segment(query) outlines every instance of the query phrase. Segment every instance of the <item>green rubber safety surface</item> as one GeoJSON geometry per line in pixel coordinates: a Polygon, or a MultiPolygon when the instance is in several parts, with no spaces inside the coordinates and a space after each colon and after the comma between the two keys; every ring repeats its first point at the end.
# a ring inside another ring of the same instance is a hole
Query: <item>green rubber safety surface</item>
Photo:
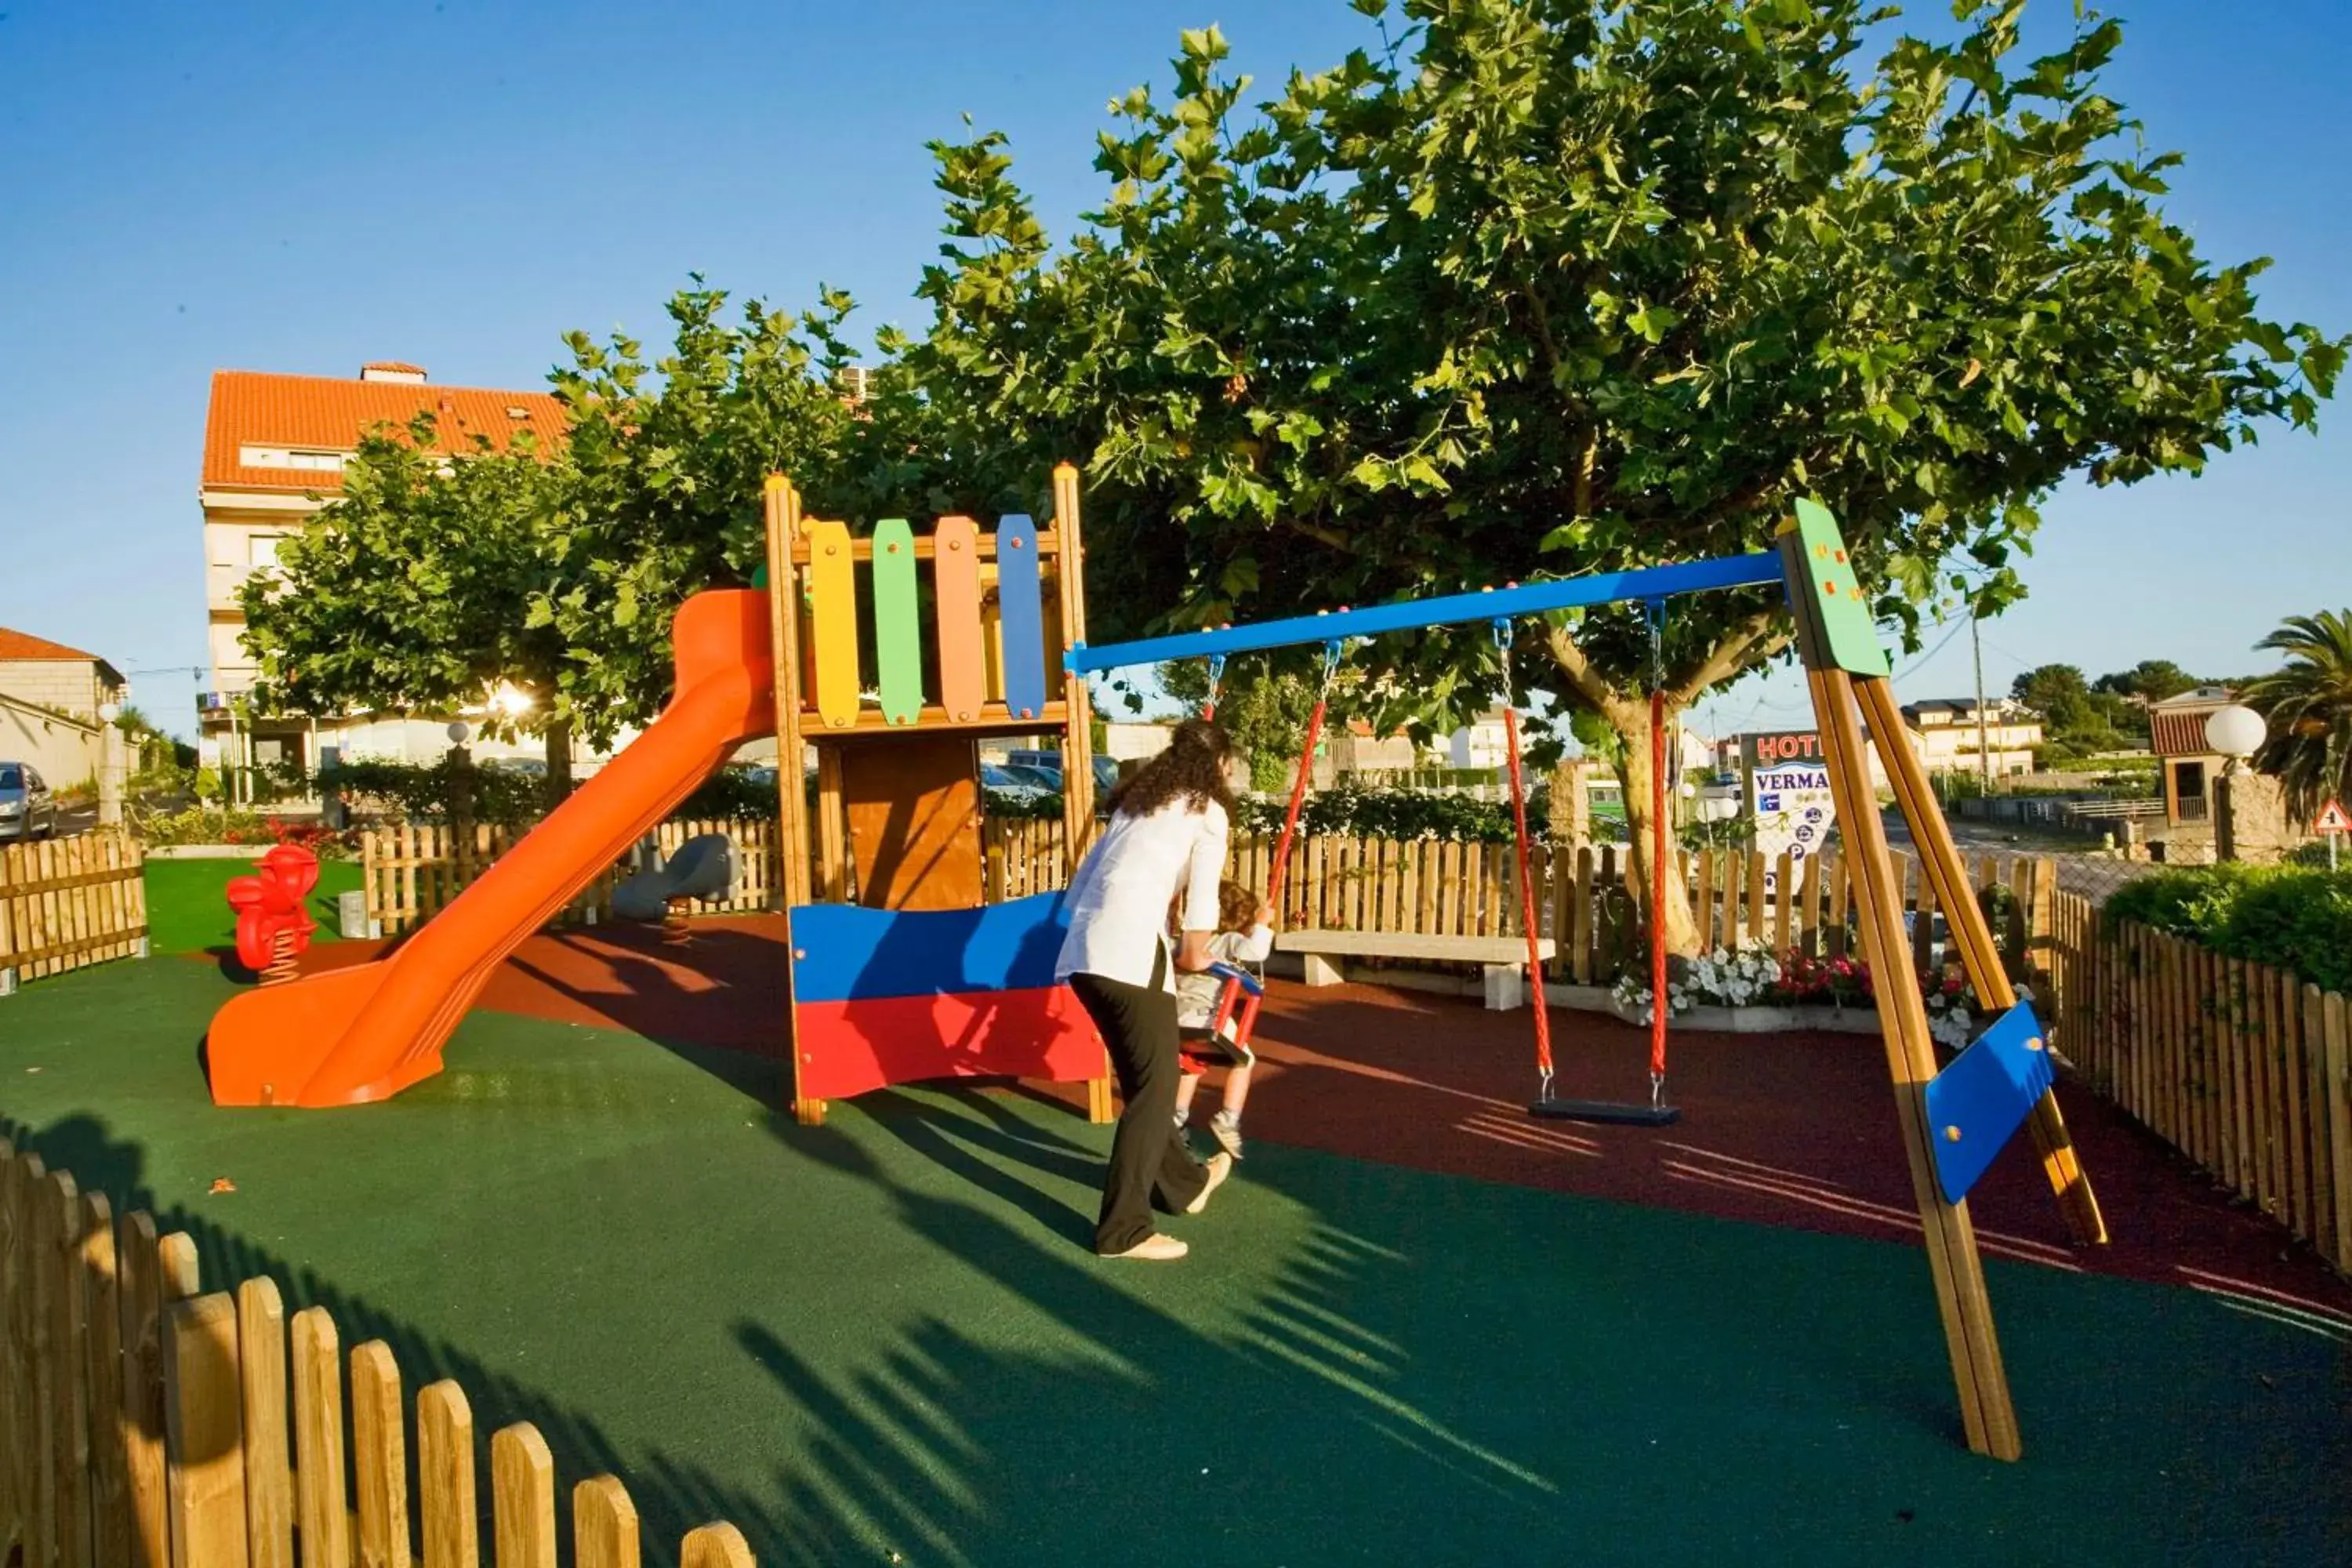
{"type": "MultiPolygon", "coordinates": [[[[226,885],[232,878],[253,873],[253,862],[242,859],[150,860],[143,867],[152,950],[160,953],[188,953],[234,946],[235,914],[226,899],[226,885]]],[[[320,879],[308,900],[310,914],[319,924],[312,942],[337,940],[337,898],[341,892],[361,887],[361,867],[353,860],[321,860],[320,879]]]]}
{"type": "Polygon", "coordinates": [[[212,1289],[257,1270],[337,1315],[346,1343],[388,1339],[411,1389],[452,1375],[468,1391],[479,1431],[530,1418],[553,1445],[565,1484],[606,1468],[627,1480],[658,1562],[694,1522],[734,1520],[764,1562],[879,1563],[1790,1563],[2352,1562],[2352,1346],[2186,1291],[1996,1261],[1988,1266],[2029,1454],[2009,1467],[1965,1452],[1922,1257],[1916,1247],[1736,1224],[1261,1144],[1205,1216],[1170,1222],[1197,1250],[1179,1266],[1108,1265],[1085,1251],[1108,1131],[1015,1094],[892,1093],[835,1108],[827,1127],[806,1131],[776,1113],[773,1064],[579,1026],[478,1013],[450,1044],[451,1071],[383,1106],[348,1111],[215,1110],[205,1101],[195,1040],[229,986],[209,963],[152,958],[35,983],[0,1004],[0,1113],[21,1143],[197,1237],[212,1289]]]}

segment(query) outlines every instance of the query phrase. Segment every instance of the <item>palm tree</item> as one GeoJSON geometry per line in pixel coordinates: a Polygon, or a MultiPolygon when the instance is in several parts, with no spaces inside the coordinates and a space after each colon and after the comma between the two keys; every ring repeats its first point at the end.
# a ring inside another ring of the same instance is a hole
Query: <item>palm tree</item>
{"type": "Polygon", "coordinates": [[[2281,779],[2291,811],[2308,821],[2326,801],[2352,795],[2352,609],[2289,617],[2255,647],[2285,655],[2285,666],[2250,683],[2241,696],[2243,701],[2264,715],[2269,735],[2254,760],[2257,769],[2281,779]]]}

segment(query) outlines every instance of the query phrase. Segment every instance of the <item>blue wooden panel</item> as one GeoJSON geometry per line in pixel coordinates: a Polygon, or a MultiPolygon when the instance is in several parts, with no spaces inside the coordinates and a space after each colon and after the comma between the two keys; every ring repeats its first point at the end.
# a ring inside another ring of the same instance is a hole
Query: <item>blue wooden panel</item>
{"type": "Polygon", "coordinates": [[[1067,925],[1060,892],[977,908],[932,910],[888,910],[835,904],[798,906],[791,910],[795,1004],[1045,988],[1054,985],[1054,968],[1067,925]]]}
{"type": "Polygon", "coordinates": [[[996,532],[999,599],[1004,696],[1010,715],[1019,718],[1034,718],[1044,711],[1046,688],[1043,634],[1042,593],[1035,529],[1030,517],[1015,514],[1002,518],[996,532]]]}
{"type": "Polygon", "coordinates": [[[2029,1002],[2020,1002],[1961,1052],[1927,1086],[1926,1103],[1939,1184],[1948,1202],[1958,1203],[1967,1194],[2054,1081],[2054,1071],[2041,1025],[2029,1002]]]}

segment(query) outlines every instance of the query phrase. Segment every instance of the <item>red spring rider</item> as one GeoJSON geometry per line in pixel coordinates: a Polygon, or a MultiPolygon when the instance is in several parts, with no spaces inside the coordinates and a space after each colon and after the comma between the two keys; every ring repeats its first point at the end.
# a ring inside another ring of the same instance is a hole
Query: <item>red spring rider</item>
{"type": "Polygon", "coordinates": [[[248,970],[262,974],[265,983],[292,976],[295,959],[307,949],[317,923],[307,913],[306,900],[320,876],[318,859],[311,851],[294,845],[278,845],[259,858],[255,874],[233,878],[226,886],[227,901],[236,910],[236,952],[239,962],[248,970]]]}

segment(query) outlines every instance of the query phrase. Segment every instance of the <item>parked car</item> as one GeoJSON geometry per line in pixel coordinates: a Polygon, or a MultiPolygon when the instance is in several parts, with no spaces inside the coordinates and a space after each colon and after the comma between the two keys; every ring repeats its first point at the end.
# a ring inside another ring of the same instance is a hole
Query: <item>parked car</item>
{"type": "Polygon", "coordinates": [[[989,794],[1001,795],[1013,801],[1024,803],[1045,799],[1057,792],[1042,787],[1031,780],[1019,776],[1005,767],[992,763],[982,763],[981,781],[983,790],[989,794]]]}
{"type": "Polygon", "coordinates": [[[1034,785],[1051,794],[1059,794],[1063,786],[1062,774],[1057,767],[1035,763],[1009,763],[1002,765],[1002,771],[1018,781],[1034,785]]]}
{"type": "Polygon", "coordinates": [[[26,839],[54,837],[58,829],[58,809],[50,790],[37,771],[28,763],[0,761],[0,839],[26,839]]]}

